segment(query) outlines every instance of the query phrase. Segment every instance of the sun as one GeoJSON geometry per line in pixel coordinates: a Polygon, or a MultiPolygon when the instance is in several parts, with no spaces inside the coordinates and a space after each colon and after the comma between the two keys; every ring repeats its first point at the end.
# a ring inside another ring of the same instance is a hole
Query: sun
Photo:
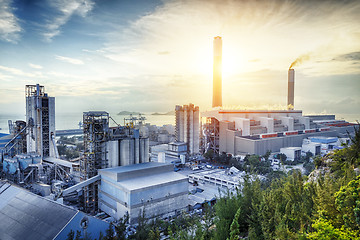
{"type": "MultiPolygon", "coordinates": [[[[227,78],[244,72],[246,65],[245,57],[239,49],[235,46],[223,46],[222,53],[222,77],[227,78]]],[[[193,60],[196,67],[196,72],[200,74],[208,76],[212,76],[213,72],[213,47],[209,45],[210,46],[202,46],[198,48],[195,55],[193,60]]]]}

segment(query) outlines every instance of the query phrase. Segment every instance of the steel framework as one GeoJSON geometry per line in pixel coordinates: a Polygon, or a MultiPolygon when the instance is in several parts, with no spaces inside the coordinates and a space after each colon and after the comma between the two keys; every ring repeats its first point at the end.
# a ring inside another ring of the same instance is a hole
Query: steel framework
{"type": "Polygon", "coordinates": [[[205,148],[205,152],[211,149],[215,153],[219,153],[219,122],[216,118],[210,117],[211,118],[206,118],[206,122],[203,126],[203,132],[205,140],[204,143],[205,143],[204,150],[205,148]]]}
{"type": "MultiPolygon", "coordinates": [[[[109,114],[106,112],[100,111],[102,112],[84,112],[83,115],[84,146],[84,157],[80,160],[81,174],[81,180],[83,181],[97,175],[97,170],[108,167],[108,163],[106,151],[106,142],[108,137],[109,123],[109,114]]],[[[97,211],[98,207],[97,195],[98,187],[96,183],[94,183],[84,187],[84,211],[89,212],[93,212],[97,211]]]]}

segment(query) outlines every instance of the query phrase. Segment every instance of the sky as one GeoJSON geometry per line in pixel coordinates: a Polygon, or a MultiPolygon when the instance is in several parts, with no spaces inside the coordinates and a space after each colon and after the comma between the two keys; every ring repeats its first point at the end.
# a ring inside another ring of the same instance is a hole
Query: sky
{"type": "Polygon", "coordinates": [[[25,84],[43,84],[47,93],[56,98],[56,114],[64,114],[93,110],[118,111],[165,112],[173,110],[176,104],[194,103],[203,111],[211,109],[212,91],[213,38],[221,35],[223,42],[223,108],[286,109],[287,93],[287,70],[295,60],[295,108],[307,113],[360,114],[360,1],[319,1],[301,0],[297,1],[253,0],[143,0],[0,0],[0,113],[25,113],[25,84]]]}

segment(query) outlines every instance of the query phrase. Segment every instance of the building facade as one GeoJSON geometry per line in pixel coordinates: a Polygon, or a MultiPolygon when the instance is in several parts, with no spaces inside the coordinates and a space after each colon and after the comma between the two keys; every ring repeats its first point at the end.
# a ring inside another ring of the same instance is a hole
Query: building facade
{"type": "Polygon", "coordinates": [[[336,120],[334,115],[323,116],[320,118],[316,116],[303,116],[302,111],[296,110],[214,110],[202,113],[202,117],[206,117],[207,120],[203,130],[205,142],[205,151],[211,149],[217,153],[226,152],[234,155],[249,154],[253,154],[264,155],[267,151],[278,152],[280,148],[289,147],[301,147],[304,138],[318,136],[323,136],[327,137],[343,135],[346,136],[347,132],[354,132],[354,124],[348,123],[343,120],[336,120]]]}
{"type": "Polygon", "coordinates": [[[188,208],[188,178],[181,174],[174,172],[172,164],[168,164],[153,162],[144,163],[113,168],[99,170],[101,181],[99,188],[99,203],[100,209],[116,219],[122,218],[128,212],[131,224],[136,223],[140,214],[144,213],[146,218],[150,219],[158,217],[171,216],[175,215],[188,208]]]}

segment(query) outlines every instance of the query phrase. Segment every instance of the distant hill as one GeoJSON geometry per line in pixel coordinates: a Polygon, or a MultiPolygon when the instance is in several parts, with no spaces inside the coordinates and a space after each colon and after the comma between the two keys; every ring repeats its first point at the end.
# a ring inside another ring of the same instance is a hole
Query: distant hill
{"type": "Polygon", "coordinates": [[[164,113],[160,113],[156,112],[151,114],[152,115],[175,115],[175,111],[169,111],[171,112],[164,113]]]}
{"type": "Polygon", "coordinates": [[[132,114],[133,115],[137,115],[141,114],[144,115],[142,113],[138,112],[123,111],[119,112],[117,115],[128,115],[132,114]]]}

